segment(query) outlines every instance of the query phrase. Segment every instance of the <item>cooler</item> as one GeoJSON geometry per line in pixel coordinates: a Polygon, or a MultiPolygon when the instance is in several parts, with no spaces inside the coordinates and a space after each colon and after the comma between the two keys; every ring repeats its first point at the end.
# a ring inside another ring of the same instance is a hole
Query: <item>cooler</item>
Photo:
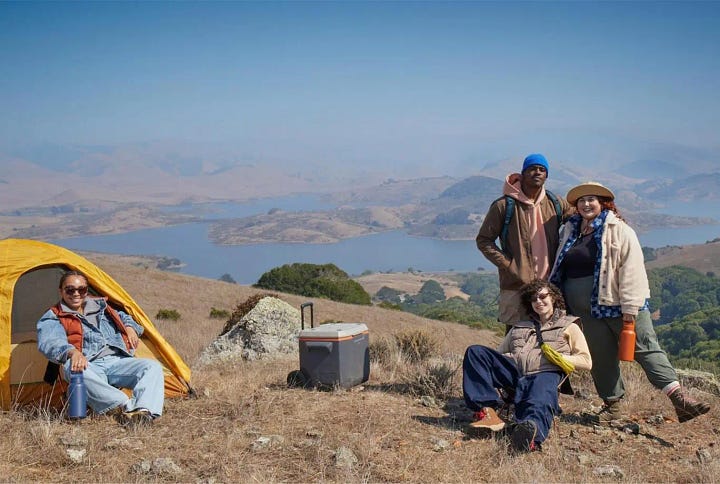
{"type": "Polygon", "coordinates": [[[311,386],[339,386],[345,388],[349,388],[369,380],[370,365],[369,356],[369,337],[367,325],[360,323],[329,323],[306,329],[302,329],[299,335],[299,348],[300,370],[305,381],[311,386]]]}

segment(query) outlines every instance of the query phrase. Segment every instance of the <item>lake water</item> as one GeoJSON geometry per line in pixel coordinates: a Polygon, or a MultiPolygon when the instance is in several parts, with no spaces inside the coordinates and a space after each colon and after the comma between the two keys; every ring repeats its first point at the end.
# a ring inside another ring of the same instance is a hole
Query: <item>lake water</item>
{"type": "MultiPolygon", "coordinates": [[[[491,271],[495,269],[477,249],[474,240],[458,241],[447,241],[409,236],[400,230],[349,239],[331,244],[284,244],[276,243],[235,246],[220,246],[212,244],[208,239],[209,221],[162,228],[141,230],[122,234],[81,237],[50,241],[69,249],[133,255],[157,255],[178,258],[186,265],[179,272],[216,279],[227,272],[240,284],[254,284],[264,272],[280,265],[297,262],[321,264],[333,263],[352,276],[367,271],[404,271],[409,268],[425,271],[474,271],[481,267],[491,271]]],[[[300,196],[257,201],[247,204],[217,204],[201,208],[202,216],[209,220],[220,218],[246,216],[266,212],[273,207],[288,210],[317,210],[333,208],[314,197],[300,196]]],[[[720,225],[706,225],[689,228],[656,230],[639,235],[642,245],[652,247],[704,243],[720,236],[720,225]]],[[[717,217],[719,212],[696,213],[695,215],[717,217]]]]}

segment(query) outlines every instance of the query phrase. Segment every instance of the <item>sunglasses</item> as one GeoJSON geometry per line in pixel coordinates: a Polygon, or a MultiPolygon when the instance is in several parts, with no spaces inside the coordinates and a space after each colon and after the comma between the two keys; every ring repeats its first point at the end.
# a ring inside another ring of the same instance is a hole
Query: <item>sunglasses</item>
{"type": "Polygon", "coordinates": [[[85,296],[88,292],[88,287],[86,286],[75,287],[71,286],[67,286],[63,288],[64,293],[69,296],[73,295],[77,292],[80,296],[85,296]]]}
{"type": "Polygon", "coordinates": [[[540,294],[540,293],[534,295],[530,297],[530,302],[533,302],[547,299],[550,295],[548,292],[540,294]]]}

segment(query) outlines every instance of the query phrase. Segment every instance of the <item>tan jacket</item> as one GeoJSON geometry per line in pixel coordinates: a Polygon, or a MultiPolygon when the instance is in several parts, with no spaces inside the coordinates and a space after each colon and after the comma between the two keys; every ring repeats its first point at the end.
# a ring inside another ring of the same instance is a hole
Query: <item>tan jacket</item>
{"type": "MultiPolygon", "coordinates": [[[[511,219],[508,227],[507,244],[507,255],[501,251],[496,242],[501,234],[505,219],[506,202],[504,196],[492,202],[476,238],[477,247],[489,261],[498,267],[500,289],[507,290],[517,290],[524,284],[536,279],[532,254],[528,219],[528,212],[533,209],[524,203],[515,203],[515,213],[511,219]]],[[[552,269],[559,241],[559,226],[554,203],[545,195],[543,187],[540,204],[548,250],[547,255],[550,269],[552,269]]],[[[564,198],[558,197],[565,215],[572,213],[573,209],[564,198]]]]}
{"type": "MultiPolygon", "coordinates": [[[[598,284],[598,304],[605,306],[620,306],[623,314],[637,315],[640,308],[650,296],[649,285],[641,245],[634,230],[611,211],[606,216],[601,243],[602,247],[600,269],[598,284]]],[[[573,232],[572,222],[564,223],[561,233],[560,250],[573,232]]],[[[553,268],[554,273],[559,268],[553,268]]]]}
{"type": "MultiPolygon", "coordinates": [[[[592,361],[585,337],[577,322],[580,318],[566,315],[564,310],[556,310],[552,319],[541,327],[543,341],[563,355],[566,360],[574,365],[576,369],[591,369],[592,361]]],[[[560,371],[559,367],[547,360],[542,353],[535,329],[535,324],[531,321],[521,321],[516,324],[507,335],[497,350],[514,361],[520,373],[524,375],[548,371],[560,371]]]]}

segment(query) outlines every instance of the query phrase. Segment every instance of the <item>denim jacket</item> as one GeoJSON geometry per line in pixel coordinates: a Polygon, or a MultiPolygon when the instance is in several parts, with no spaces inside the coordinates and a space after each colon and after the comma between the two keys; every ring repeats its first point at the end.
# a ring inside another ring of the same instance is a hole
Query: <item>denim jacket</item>
{"type": "MultiPolygon", "coordinates": [[[[117,354],[132,356],[135,351],[127,349],[119,331],[106,313],[107,302],[102,298],[87,297],[85,302],[99,305],[101,309],[98,328],[91,324],[83,315],[77,314],[82,324],[83,332],[82,352],[89,361],[97,355],[107,346],[115,350],[117,354]]],[[[49,310],[40,319],[37,324],[38,344],[38,350],[49,360],[55,363],[64,364],[67,360],[68,352],[74,348],[69,342],[64,328],[53,311],[49,310]]],[[[126,326],[132,327],[138,335],[142,335],[143,328],[126,313],[122,311],[117,312],[126,326]]]]}

